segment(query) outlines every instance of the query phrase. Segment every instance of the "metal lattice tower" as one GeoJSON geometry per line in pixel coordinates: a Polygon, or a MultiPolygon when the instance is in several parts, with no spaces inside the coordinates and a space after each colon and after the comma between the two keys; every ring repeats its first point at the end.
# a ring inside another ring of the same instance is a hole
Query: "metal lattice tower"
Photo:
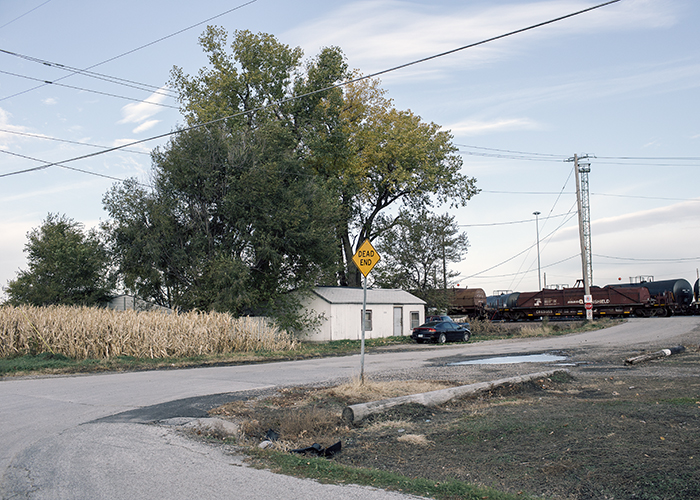
{"type": "Polygon", "coordinates": [[[581,249],[583,277],[585,292],[586,296],[590,294],[590,287],[592,284],[592,263],[590,217],[589,182],[590,163],[586,161],[589,157],[587,154],[581,157],[574,155],[573,159],[576,179],[577,197],[579,217],[579,228],[581,249]]]}

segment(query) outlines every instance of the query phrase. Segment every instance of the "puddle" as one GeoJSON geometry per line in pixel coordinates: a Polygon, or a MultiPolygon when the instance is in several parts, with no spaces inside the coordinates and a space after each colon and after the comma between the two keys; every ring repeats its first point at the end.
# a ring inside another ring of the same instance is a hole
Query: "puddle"
{"type": "Polygon", "coordinates": [[[567,360],[567,357],[558,355],[544,354],[534,354],[532,355],[508,356],[486,358],[452,363],[449,365],[462,365],[485,364],[502,364],[525,363],[530,363],[555,362],[567,360]]]}

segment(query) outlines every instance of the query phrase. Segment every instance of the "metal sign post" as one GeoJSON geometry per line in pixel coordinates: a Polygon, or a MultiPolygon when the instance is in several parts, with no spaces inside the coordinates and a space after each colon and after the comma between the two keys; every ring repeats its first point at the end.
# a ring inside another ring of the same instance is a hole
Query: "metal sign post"
{"type": "Polygon", "coordinates": [[[371,270],[380,260],[380,257],[367,238],[358,249],[352,260],[364,276],[363,285],[363,305],[361,323],[362,323],[361,334],[361,371],[360,376],[361,384],[364,384],[364,361],[365,343],[366,321],[367,284],[367,276],[371,270]]]}
{"type": "Polygon", "coordinates": [[[364,359],[365,343],[366,321],[366,309],[367,287],[367,275],[365,274],[363,278],[363,301],[362,318],[361,341],[361,367],[360,380],[362,385],[364,385],[364,359]]]}

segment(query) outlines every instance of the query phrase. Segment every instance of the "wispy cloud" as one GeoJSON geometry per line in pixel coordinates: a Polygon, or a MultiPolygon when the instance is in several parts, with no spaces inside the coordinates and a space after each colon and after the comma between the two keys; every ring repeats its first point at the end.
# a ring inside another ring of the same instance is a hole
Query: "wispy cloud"
{"type": "Polygon", "coordinates": [[[633,97],[642,97],[700,88],[700,64],[683,60],[669,60],[663,66],[641,65],[629,65],[616,68],[604,68],[596,72],[587,71],[583,73],[559,75],[554,77],[557,81],[541,82],[537,85],[522,88],[512,91],[484,92],[473,92],[481,97],[470,99],[467,94],[461,104],[473,108],[488,108],[490,113],[502,113],[538,108],[544,103],[563,102],[583,102],[622,97],[629,99],[633,97]]]}
{"type": "Polygon", "coordinates": [[[18,135],[14,134],[1,131],[6,130],[12,132],[27,132],[28,130],[26,127],[10,124],[12,115],[8,112],[1,108],[0,109],[0,132],[0,148],[4,149],[8,148],[11,142],[17,139],[18,135]]]}
{"type": "Polygon", "coordinates": [[[123,118],[116,123],[121,124],[135,123],[140,124],[132,131],[136,133],[142,132],[151,128],[159,122],[159,120],[150,120],[151,117],[162,111],[162,107],[157,105],[164,101],[167,97],[162,91],[167,87],[163,87],[157,92],[155,92],[144,101],[127,105],[122,108],[122,114],[123,118]]]}
{"type": "MultiPolygon", "coordinates": [[[[630,231],[646,230],[655,226],[664,226],[691,223],[700,224],[700,198],[658,208],[634,212],[617,216],[598,219],[591,222],[591,233],[596,237],[608,234],[615,234],[630,231]]],[[[573,239],[578,238],[578,227],[569,227],[552,236],[552,241],[573,239]]]]}
{"type": "MultiPolygon", "coordinates": [[[[453,49],[590,7],[592,2],[580,0],[558,1],[516,2],[485,7],[469,5],[446,14],[441,7],[396,0],[356,1],[329,13],[325,17],[312,20],[308,24],[284,34],[283,38],[295,40],[310,53],[315,54],[320,47],[334,45],[342,47],[348,56],[350,65],[370,72],[453,49]]],[[[628,0],[623,2],[511,38],[501,40],[497,43],[475,48],[423,66],[425,72],[447,64],[453,69],[456,60],[460,65],[490,64],[500,59],[517,54],[521,50],[524,43],[585,32],[593,36],[597,30],[649,29],[673,25],[679,15],[673,3],[648,0],[628,0]]]]}
{"type": "Polygon", "coordinates": [[[136,134],[146,131],[150,129],[160,122],[159,120],[147,120],[141,124],[133,130],[133,133],[136,134]]]}
{"type": "Polygon", "coordinates": [[[444,127],[450,130],[453,135],[476,135],[493,132],[520,130],[530,130],[539,128],[538,123],[526,118],[502,118],[490,120],[466,120],[444,127]]]}

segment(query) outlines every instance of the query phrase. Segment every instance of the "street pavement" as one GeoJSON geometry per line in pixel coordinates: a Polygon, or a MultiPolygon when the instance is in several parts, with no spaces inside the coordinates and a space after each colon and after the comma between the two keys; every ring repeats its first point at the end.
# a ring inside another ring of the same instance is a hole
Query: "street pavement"
{"type": "MultiPolygon", "coordinates": [[[[240,366],[50,377],[7,378],[0,380],[0,499],[189,499],[193,498],[222,499],[294,499],[330,497],[345,499],[398,499],[410,496],[365,487],[326,485],[313,481],[283,476],[247,467],[234,448],[207,444],[188,438],[171,426],[161,425],[163,421],[177,417],[194,419],[206,416],[207,410],[236,398],[243,398],[281,386],[346,381],[359,375],[360,356],[353,356],[240,366]]],[[[415,370],[454,360],[571,349],[585,352],[586,348],[604,349],[626,347],[632,355],[640,350],[670,347],[691,336],[700,343],[700,317],[675,317],[669,318],[635,319],[606,330],[556,337],[480,342],[442,346],[418,346],[397,352],[379,352],[365,355],[365,374],[374,375],[402,370],[415,370]]],[[[479,365],[467,367],[455,365],[454,370],[480,370],[479,365]]],[[[540,371],[536,365],[522,368],[522,373],[540,371]]]]}

